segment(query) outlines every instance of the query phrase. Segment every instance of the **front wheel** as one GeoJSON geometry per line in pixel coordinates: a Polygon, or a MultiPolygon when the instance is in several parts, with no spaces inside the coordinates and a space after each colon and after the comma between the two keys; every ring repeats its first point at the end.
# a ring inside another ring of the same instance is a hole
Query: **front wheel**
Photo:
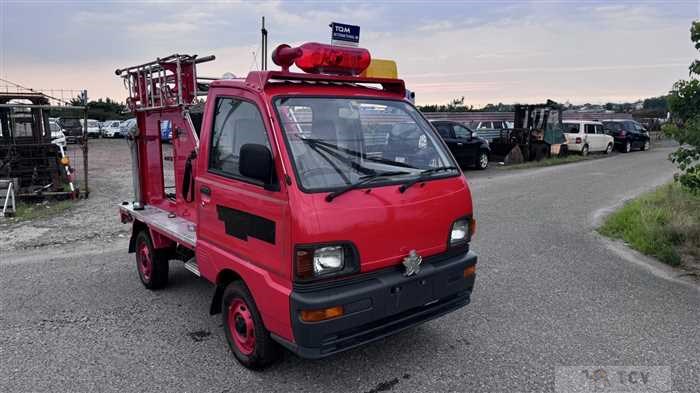
{"type": "Polygon", "coordinates": [[[228,285],[224,292],[222,314],[225,333],[230,348],[239,363],[247,368],[257,370],[262,369],[272,364],[279,356],[279,345],[271,339],[269,331],[265,328],[252,296],[242,281],[235,281],[228,285]]]}
{"type": "Polygon", "coordinates": [[[645,142],[641,149],[643,151],[648,151],[650,148],[650,143],[649,141],[645,141],[645,142]]]}
{"type": "Polygon", "coordinates": [[[605,154],[611,154],[613,150],[613,144],[611,143],[610,142],[607,146],[606,151],[605,149],[605,154]]]}
{"type": "Polygon", "coordinates": [[[478,155],[476,164],[476,168],[480,170],[484,170],[488,167],[489,159],[488,153],[484,151],[480,151],[478,155]]]}

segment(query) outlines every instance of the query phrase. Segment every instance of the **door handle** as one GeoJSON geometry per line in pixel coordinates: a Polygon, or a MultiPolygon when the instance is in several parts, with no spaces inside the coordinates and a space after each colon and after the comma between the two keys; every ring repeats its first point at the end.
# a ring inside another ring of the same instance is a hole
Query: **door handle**
{"type": "Polygon", "coordinates": [[[457,142],[457,146],[463,146],[463,143],[459,142],[458,144],[457,142]]]}
{"type": "Polygon", "coordinates": [[[205,186],[201,186],[200,188],[200,192],[205,195],[210,196],[211,194],[211,189],[209,187],[205,186]]]}

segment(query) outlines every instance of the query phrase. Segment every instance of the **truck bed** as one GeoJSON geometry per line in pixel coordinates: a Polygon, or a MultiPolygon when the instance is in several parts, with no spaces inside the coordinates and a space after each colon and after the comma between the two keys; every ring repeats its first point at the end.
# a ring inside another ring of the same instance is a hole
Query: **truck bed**
{"type": "Polygon", "coordinates": [[[142,222],[166,236],[179,243],[194,249],[196,242],[196,225],[192,222],[160,208],[151,205],[147,205],[141,210],[135,210],[132,203],[126,203],[119,206],[120,212],[131,217],[131,218],[142,222]]]}

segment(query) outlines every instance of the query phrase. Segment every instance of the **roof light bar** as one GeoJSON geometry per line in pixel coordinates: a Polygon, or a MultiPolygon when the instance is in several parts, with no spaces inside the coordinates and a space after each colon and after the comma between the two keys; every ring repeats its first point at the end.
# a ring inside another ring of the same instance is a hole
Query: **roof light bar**
{"type": "Polygon", "coordinates": [[[281,67],[283,71],[288,72],[291,65],[294,64],[307,73],[345,75],[358,75],[364,71],[370,64],[371,60],[371,56],[368,50],[363,48],[340,47],[317,43],[306,43],[298,47],[293,48],[285,44],[280,45],[273,51],[272,56],[273,62],[281,67]]]}

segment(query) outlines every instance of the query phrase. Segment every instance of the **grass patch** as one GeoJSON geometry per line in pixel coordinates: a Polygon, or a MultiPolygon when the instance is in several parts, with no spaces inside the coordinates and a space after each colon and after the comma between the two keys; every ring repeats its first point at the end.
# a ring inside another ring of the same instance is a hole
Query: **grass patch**
{"type": "Polygon", "coordinates": [[[61,201],[47,201],[36,203],[19,202],[16,207],[16,213],[14,217],[10,217],[3,219],[7,222],[12,222],[27,221],[45,218],[57,215],[71,208],[75,203],[75,201],[67,200],[61,201]]]}
{"type": "Polygon", "coordinates": [[[572,163],[589,160],[596,158],[595,156],[584,156],[577,154],[570,154],[563,157],[554,157],[546,158],[540,161],[532,161],[519,164],[501,166],[498,168],[507,169],[523,169],[552,166],[572,163]]]}
{"type": "Polygon", "coordinates": [[[624,240],[634,249],[657,258],[663,262],[673,266],[683,266],[697,272],[700,258],[700,196],[692,194],[677,184],[673,183],[661,187],[626,204],[620,209],[608,217],[605,222],[598,230],[601,234],[612,238],[624,240]]]}

